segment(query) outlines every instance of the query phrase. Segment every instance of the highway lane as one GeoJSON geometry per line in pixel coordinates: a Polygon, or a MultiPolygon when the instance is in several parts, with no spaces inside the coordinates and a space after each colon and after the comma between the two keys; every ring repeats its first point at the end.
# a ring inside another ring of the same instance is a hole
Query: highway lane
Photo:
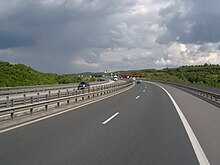
{"type": "Polygon", "coordinates": [[[157,164],[161,165],[166,164],[198,164],[197,158],[181,121],[170,99],[162,89],[149,83],[145,89],[145,84],[141,84],[123,93],[99,102],[85,106],[73,111],[51,118],[0,134],[0,164],[60,164],[112,164],[116,165],[127,164],[157,164]]]}

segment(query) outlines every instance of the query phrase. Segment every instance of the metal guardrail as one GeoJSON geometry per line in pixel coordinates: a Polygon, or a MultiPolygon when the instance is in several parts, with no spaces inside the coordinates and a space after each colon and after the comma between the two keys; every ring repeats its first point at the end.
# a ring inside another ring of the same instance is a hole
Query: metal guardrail
{"type": "MultiPolygon", "coordinates": [[[[0,88],[0,95],[19,94],[20,93],[30,92],[34,92],[50,90],[64,89],[73,87],[77,87],[78,85],[78,83],[71,83],[69,84],[60,84],[46,85],[30,86],[13,87],[8,87],[0,88]]],[[[97,85],[106,83],[109,81],[101,81],[97,82],[90,82],[91,85],[97,85]]]]}
{"type": "Polygon", "coordinates": [[[34,97],[26,98],[18,100],[19,104],[16,105],[16,103],[12,101],[12,100],[6,103],[7,108],[0,109],[0,116],[6,115],[10,115],[11,120],[12,119],[14,118],[16,113],[24,112],[29,111],[30,115],[31,114],[35,111],[33,110],[37,108],[43,107],[45,111],[47,111],[49,107],[49,105],[56,104],[57,107],[59,107],[61,103],[62,102],[66,102],[68,105],[72,101],[76,103],[80,100],[84,101],[86,99],[94,98],[94,97],[105,94],[114,92],[129,86],[132,85],[132,81],[126,81],[128,82],[123,82],[118,84],[104,85],[93,87],[87,89],[81,90],[76,90],[63,92],[59,92],[52,95],[47,95],[49,94],[43,95],[38,95],[34,97]]]}
{"type": "Polygon", "coordinates": [[[193,87],[177,83],[173,82],[153,80],[153,82],[157,82],[171,85],[181,88],[188,91],[189,92],[191,92],[200,96],[206,97],[206,98],[216,102],[216,103],[220,104],[219,102],[220,100],[220,94],[212,92],[205,90],[200,89],[193,87]]]}

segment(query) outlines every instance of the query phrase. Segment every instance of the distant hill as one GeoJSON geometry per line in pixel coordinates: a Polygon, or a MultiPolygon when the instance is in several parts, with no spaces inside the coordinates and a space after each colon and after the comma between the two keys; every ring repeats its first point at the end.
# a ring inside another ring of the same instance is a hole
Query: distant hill
{"type": "Polygon", "coordinates": [[[176,82],[197,84],[208,86],[220,87],[220,65],[213,65],[203,64],[205,65],[189,66],[184,66],[177,68],[166,68],[161,70],[151,69],[136,70],[124,71],[117,72],[117,74],[128,73],[141,73],[145,74],[145,78],[149,80],[160,80],[176,82]]]}
{"type": "Polygon", "coordinates": [[[7,87],[24,86],[41,85],[54,84],[58,84],[73,83],[83,81],[81,80],[88,81],[94,81],[98,79],[86,77],[79,77],[75,75],[63,75],[42,73],[35,70],[22,64],[16,64],[14,65],[7,62],[4,62],[0,61],[0,87],[7,87]]]}

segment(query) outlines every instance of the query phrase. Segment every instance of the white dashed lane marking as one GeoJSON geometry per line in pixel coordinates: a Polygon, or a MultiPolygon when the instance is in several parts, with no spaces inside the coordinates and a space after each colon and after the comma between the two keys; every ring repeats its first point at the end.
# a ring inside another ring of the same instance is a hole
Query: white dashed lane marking
{"type": "Polygon", "coordinates": [[[105,125],[106,124],[120,113],[118,112],[116,113],[112,116],[106,120],[101,124],[105,125]]]}
{"type": "Polygon", "coordinates": [[[137,99],[141,96],[137,96],[136,99],[137,99]]]}

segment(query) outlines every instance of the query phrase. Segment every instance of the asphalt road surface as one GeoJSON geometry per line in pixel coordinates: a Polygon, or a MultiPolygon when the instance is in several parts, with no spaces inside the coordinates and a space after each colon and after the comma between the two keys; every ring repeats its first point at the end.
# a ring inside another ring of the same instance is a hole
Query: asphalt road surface
{"type": "Polygon", "coordinates": [[[168,96],[162,89],[155,85],[146,83],[137,84],[137,85],[131,89],[118,95],[77,109],[60,115],[12,130],[0,134],[0,164],[5,165],[23,165],[27,164],[36,165],[42,164],[53,165],[72,164],[81,165],[140,165],[144,164],[153,165],[195,165],[199,163],[194,150],[176,109],[168,96]]]}

